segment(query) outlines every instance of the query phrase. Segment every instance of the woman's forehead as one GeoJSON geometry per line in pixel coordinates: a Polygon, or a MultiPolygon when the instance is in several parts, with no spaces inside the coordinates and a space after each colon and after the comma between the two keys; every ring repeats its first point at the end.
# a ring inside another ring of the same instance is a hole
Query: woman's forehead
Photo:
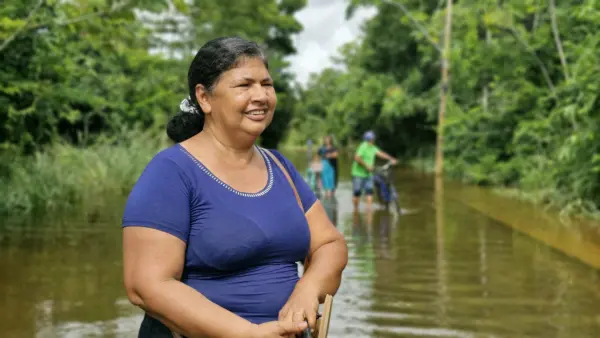
{"type": "Polygon", "coordinates": [[[251,58],[246,60],[241,60],[239,64],[235,67],[227,71],[225,75],[241,79],[257,80],[257,78],[261,79],[266,78],[270,78],[270,74],[263,61],[259,58],[251,58]]]}

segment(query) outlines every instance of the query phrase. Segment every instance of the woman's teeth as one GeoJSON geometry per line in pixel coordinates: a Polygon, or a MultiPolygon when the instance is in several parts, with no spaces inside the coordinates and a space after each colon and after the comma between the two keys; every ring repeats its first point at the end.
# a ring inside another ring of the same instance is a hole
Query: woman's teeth
{"type": "Polygon", "coordinates": [[[263,115],[267,112],[264,110],[255,110],[257,111],[252,111],[245,114],[249,115],[263,115]]]}

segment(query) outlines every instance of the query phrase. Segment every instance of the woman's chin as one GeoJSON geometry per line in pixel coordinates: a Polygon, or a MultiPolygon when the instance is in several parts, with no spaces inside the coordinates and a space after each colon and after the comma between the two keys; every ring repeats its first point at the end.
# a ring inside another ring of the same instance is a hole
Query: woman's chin
{"type": "Polygon", "coordinates": [[[259,137],[270,124],[271,120],[272,119],[268,118],[261,121],[254,121],[246,120],[242,123],[241,128],[243,131],[247,133],[256,137],[259,137]]]}

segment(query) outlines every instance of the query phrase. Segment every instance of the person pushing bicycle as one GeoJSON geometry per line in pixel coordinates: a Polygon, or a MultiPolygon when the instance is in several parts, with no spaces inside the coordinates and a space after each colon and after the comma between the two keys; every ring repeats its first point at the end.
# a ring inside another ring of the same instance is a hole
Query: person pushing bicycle
{"type": "Polygon", "coordinates": [[[358,210],[361,195],[364,193],[367,197],[367,207],[369,211],[372,207],[374,186],[373,175],[373,171],[376,157],[387,160],[395,164],[397,163],[397,159],[388,154],[375,145],[375,133],[370,130],[363,134],[363,141],[359,146],[355,153],[351,171],[353,190],[353,201],[354,209],[358,210]]]}

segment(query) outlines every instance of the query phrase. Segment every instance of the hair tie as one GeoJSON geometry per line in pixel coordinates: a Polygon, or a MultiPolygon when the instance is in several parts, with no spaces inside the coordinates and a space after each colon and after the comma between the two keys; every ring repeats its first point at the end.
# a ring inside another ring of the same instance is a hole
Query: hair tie
{"type": "Polygon", "coordinates": [[[180,110],[183,112],[193,114],[200,114],[199,110],[192,104],[191,97],[186,97],[180,104],[180,110]]]}

